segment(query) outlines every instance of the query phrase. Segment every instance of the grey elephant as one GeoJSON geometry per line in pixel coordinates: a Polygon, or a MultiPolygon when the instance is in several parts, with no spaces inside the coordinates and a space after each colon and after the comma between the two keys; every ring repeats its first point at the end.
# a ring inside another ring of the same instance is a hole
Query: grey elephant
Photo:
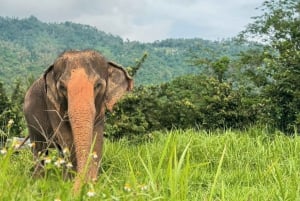
{"type": "MultiPolygon", "coordinates": [[[[77,51],[65,51],[55,60],[54,64],[50,66],[40,78],[35,81],[26,93],[24,105],[24,112],[29,132],[30,140],[35,143],[33,150],[34,157],[38,158],[41,153],[46,153],[48,148],[55,146],[61,149],[67,148],[70,152],[70,158],[74,169],[77,173],[75,179],[74,187],[75,191],[79,190],[83,183],[97,179],[102,152],[105,109],[112,110],[113,105],[128,91],[132,90],[133,86],[133,80],[123,68],[116,64],[109,61],[99,53],[91,50],[77,51]],[[90,157],[92,152],[94,157],[90,157]]],[[[36,175],[42,168],[39,162],[34,170],[36,175]]]]}

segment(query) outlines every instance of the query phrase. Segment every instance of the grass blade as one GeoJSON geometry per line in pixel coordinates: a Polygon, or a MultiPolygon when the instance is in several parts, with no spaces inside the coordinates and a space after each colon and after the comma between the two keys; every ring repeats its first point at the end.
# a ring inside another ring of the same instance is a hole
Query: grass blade
{"type": "Polygon", "coordinates": [[[217,182],[219,175],[220,175],[222,166],[226,151],[226,144],[223,150],[222,155],[219,162],[216,174],[214,178],[213,184],[211,188],[209,197],[209,201],[212,201],[214,192],[216,187],[217,182]]]}

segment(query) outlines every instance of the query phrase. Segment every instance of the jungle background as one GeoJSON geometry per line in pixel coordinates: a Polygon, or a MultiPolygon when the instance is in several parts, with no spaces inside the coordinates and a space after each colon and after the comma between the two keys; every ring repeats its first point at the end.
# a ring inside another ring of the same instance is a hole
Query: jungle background
{"type": "Polygon", "coordinates": [[[198,38],[192,39],[170,39],[148,43],[124,40],[117,36],[105,33],[90,26],[70,22],[60,23],[45,23],[33,16],[24,19],[0,17],[0,135],[3,140],[9,137],[27,135],[22,109],[24,94],[33,81],[50,65],[59,54],[68,49],[94,49],[100,51],[109,59],[121,64],[134,74],[135,84],[135,90],[126,96],[115,108],[113,112],[107,114],[105,135],[109,138],[118,139],[125,137],[134,139],[139,138],[145,138],[147,133],[158,130],[187,129],[192,128],[202,130],[228,129],[230,128],[243,130],[255,125],[265,125],[269,128],[279,130],[288,135],[299,134],[300,128],[300,1],[284,0],[286,1],[265,1],[261,8],[264,12],[261,16],[253,17],[253,22],[239,35],[234,38],[215,41],[202,40],[198,38]]]}
{"type": "Polygon", "coordinates": [[[300,126],[300,0],[266,0],[260,8],[263,14],[253,18],[253,22],[236,37],[217,41],[211,41],[199,39],[170,39],[148,43],[124,40],[117,36],[105,33],[93,27],[70,22],[60,23],[45,23],[33,16],[24,19],[0,17],[0,200],[39,200],[43,201],[92,200],[206,200],[210,201],[217,200],[300,200],[300,157],[300,140],[299,136],[300,126]],[[101,165],[99,181],[84,185],[79,196],[74,195],[72,188],[73,180],[64,180],[62,176],[69,164],[68,157],[63,156],[54,149],[49,150],[49,155],[41,158],[50,162],[45,165],[45,176],[38,179],[32,177],[32,169],[36,163],[30,150],[34,143],[28,143],[21,150],[17,141],[1,147],[1,143],[14,136],[23,137],[28,135],[22,111],[24,95],[28,88],[54,60],[60,53],[69,49],[94,49],[100,51],[109,59],[123,65],[135,79],[135,89],[116,105],[113,112],[107,113],[105,133],[106,138],[101,165]]]}

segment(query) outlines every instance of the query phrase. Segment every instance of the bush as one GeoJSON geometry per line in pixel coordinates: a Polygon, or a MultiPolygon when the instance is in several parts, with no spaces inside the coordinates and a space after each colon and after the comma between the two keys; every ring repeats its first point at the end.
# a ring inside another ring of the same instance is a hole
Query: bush
{"type": "Polygon", "coordinates": [[[261,105],[255,96],[251,96],[245,89],[234,89],[230,83],[226,82],[221,82],[215,78],[198,75],[194,76],[186,76],[180,77],[169,83],[163,84],[159,86],[145,87],[138,87],[115,107],[114,113],[107,114],[106,135],[113,138],[119,138],[125,136],[141,136],[146,133],[156,130],[170,129],[175,128],[185,129],[190,128],[212,129],[223,128],[244,128],[255,123],[258,118],[261,105]]]}

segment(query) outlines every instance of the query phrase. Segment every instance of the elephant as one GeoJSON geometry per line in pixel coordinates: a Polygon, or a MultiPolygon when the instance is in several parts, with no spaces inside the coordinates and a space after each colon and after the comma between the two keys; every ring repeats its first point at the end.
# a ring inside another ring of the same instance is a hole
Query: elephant
{"type": "MultiPolygon", "coordinates": [[[[117,64],[108,60],[99,52],[92,50],[70,50],[60,54],[51,66],[44,73],[44,74],[33,83],[26,93],[24,104],[24,114],[28,129],[30,140],[35,145],[32,149],[34,158],[38,159],[42,154],[46,155],[50,147],[57,147],[61,150],[67,149],[69,151],[71,163],[76,174],[74,181],[74,187],[75,191],[79,190],[84,183],[93,181],[97,179],[102,154],[105,113],[106,109],[112,111],[114,104],[127,92],[133,90],[133,79],[124,68],[117,64]]],[[[37,163],[33,175],[39,175],[43,168],[43,163],[37,163]]]]}

